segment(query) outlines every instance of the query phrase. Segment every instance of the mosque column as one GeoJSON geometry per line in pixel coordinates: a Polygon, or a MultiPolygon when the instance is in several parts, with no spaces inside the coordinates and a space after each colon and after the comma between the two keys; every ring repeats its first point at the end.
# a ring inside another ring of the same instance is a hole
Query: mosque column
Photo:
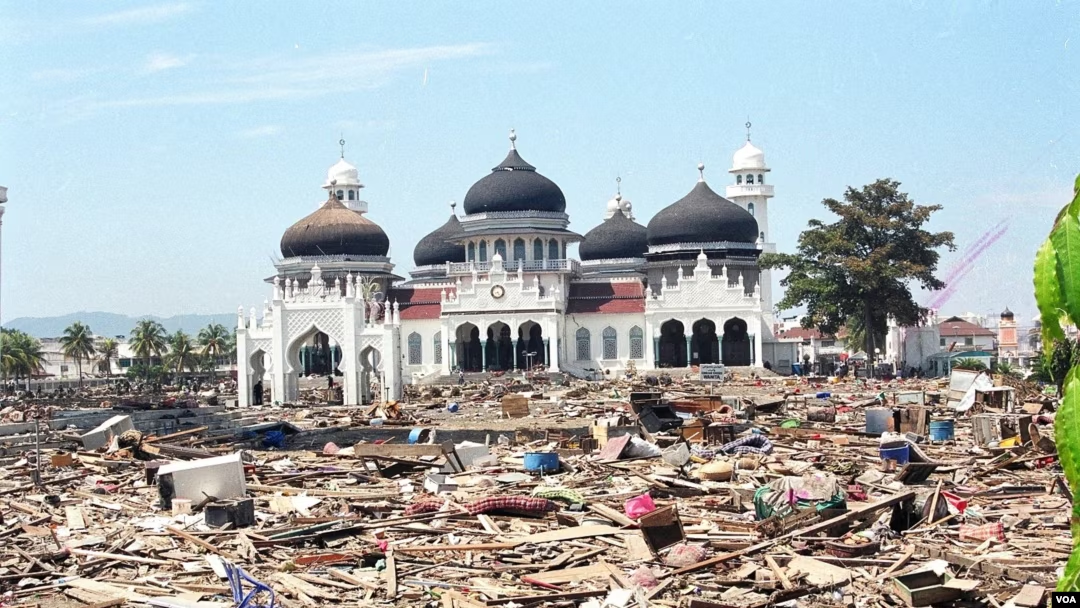
{"type": "Polygon", "coordinates": [[[485,372],[488,370],[487,351],[487,340],[480,340],[481,350],[482,354],[481,361],[482,367],[482,371],[485,372]]]}
{"type": "Polygon", "coordinates": [[[660,340],[659,336],[655,336],[652,340],[653,344],[653,358],[654,368],[660,368],[660,340]]]}
{"type": "Polygon", "coordinates": [[[456,367],[457,355],[456,346],[457,348],[457,343],[453,341],[449,341],[447,350],[446,354],[448,371],[452,371],[456,367]]]}
{"type": "Polygon", "coordinates": [[[517,360],[520,352],[520,348],[519,348],[521,340],[519,339],[513,339],[512,342],[513,348],[513,352],[511,360],[511,364],[514,371],[517,371],[519,365],[517,360]]]}
{"type": "Polygon", "coordinates": [[[550,368],[551,364],[550,345],[550,341],[547,337],[542,340],[543,344],[544,357],[546,365],[550,368]]]}
{"type": "Polygon", "coordinates": [[[692,364],[692,336],[685,336],[686,348],[686,364],[689,368],[692,364]]]}

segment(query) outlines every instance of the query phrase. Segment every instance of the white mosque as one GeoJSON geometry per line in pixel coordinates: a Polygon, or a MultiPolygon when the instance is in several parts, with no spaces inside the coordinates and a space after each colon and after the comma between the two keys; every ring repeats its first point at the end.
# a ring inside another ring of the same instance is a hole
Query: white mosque
{"type": "Polygon", "coordinates": [[[763,152],[748,141],[734,155],[724,198],[707,185],[703,164],[689,192],[643,224],[636,223],[631,202],[619,195],[608,201],[603,221],[582,236],[570,230],[563,191],[520,156],[512,130],[508,155],[465,193],[462,217],[453,209],[445,224],[416,243],[410,281],[393,273],[387,234],[370,218],[356,167],[342,158],[328,170],[325,203],[285,231],[269,297],[261,312],[239,310],[237,338],[241,403],[252,404],[256,390],[268,387],[275,402],[296,400],[300,376],[334,375],[342,386],[346,405],[400,397],[402,385],[463,370],[467,372],[541,370],[587,376],[601,370],[617,374],[631,366],[640,371],[718,363],[733,367],[770,365],[779,372],[790,369],[795,347],[774,337],[770,276],[757,265],[759,253],[776,251],[769,234],[768,205],[774,193],[763,152]],[[567,255],[572,243],[577,243],[580,261],[567,255]]]}

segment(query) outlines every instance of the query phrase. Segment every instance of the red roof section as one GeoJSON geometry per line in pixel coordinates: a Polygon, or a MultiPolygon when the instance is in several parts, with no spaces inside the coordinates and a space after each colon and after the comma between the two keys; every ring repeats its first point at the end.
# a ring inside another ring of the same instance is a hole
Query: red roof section
{"type": "Polygon", "coordinates": [[[644,286],[639,280],[631,282],[593,283],[583,283],[571,284],[568,298],[567,313],[572,314],[614,314],[645,313],[644,286]]]}
{"type": "MultiPolygon", "coordinates": [[[[401,320],[415,320],[438,319],[441,314],[441,295],[444,288],[440,287],[404,287],[391,290],[386,298],[388,302],[398,302],[399,312],[401,320]]],[[[454,287],[445,287],[448,294],[454,291],[454,287]]]]}
{"type": "Polygon", "coordinates": [[[939,323],[939,334],[943,337],[956,337],[983,336],[996,337],[996,335],[992,330],[964,320],[958,317],[952,317],[939,323]]]}
{"type": "Polygon", "coordinates": [[[777,338],[788,339],[799,339],[803,340],[818,339],[822,338],[821,332],[815,328],[804,328],[798,327],[779,332],[777,338]]]}

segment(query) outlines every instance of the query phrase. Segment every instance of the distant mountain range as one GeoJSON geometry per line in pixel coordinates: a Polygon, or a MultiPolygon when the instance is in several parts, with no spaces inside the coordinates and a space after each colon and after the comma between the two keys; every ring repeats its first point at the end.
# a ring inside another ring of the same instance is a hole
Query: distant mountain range
{"type": "Polygon", "coordinates": [[[138,317],[102,312],[79,312],[66,315],[50,317],[20,317],[3,324],[5,328],[17,329],[39,338],[52,338],[61,336],[66,328],[78,320],[89,326],[94,334],[105,337],[128,336],[138,321],[146,318],[158,320],[170,334],[179,329],[193,335],[210,323],[221,323],[231,330],[235,327],[237,320],[235,313],[201,315],[197,314],[178,315],[166,318],[151,316],[138,317]]]}

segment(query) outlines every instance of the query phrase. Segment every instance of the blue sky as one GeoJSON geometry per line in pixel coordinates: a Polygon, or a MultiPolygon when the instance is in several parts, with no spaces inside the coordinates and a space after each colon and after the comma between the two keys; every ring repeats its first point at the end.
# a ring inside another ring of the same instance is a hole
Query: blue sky
{"type": "Polygon", "coordinates": [[[617,176],[642,221],[692,188],[699,160],[717,191],[727,183],[731,154],[743,143],[746,116],[752,119],[754,142],[765,150],[777,194],[770,209],[773,239],[788,252],[809,218],[825,216],[820,200],[881,177],[897,178],[918,202],[944,204],[932,228],[955,231],[961,251],[943,257],[943,276],[977,237],[1007,219],[1008,232],[978,260],[943,311],[996,314],[1008,304],[1026,326],[1035,311],[1030,289],[1031,258],[1080,168],[1080,138],[1077,133],[1080,5],[1072,2],[913,2],[841,4],[790,2],[667,3],[325,2],[0,2],[0,183],[11,188],[3,227],[3,319],[98,310],[138,315],[225,312],[262,303],[281,233],[322,201],[320,186],[344,132],[348,158],[358,166],[372,217],[391,236],[393,260],[404,275],[417,239],[446,220],[449,200],[456,200],[505,155],[508,128],[517,129],[522,156],[563,188],[575,231],[583,233],[599,222],[617,176]]]}

